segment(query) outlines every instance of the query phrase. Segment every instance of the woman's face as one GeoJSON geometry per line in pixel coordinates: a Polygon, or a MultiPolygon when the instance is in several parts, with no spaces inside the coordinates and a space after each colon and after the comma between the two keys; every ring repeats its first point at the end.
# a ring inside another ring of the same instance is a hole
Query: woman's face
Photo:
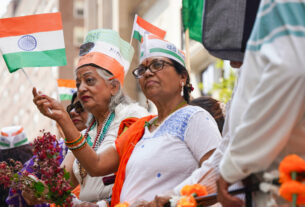
{"type": "Polygon", "coordinates": [[[70,106],[70,110],[68,112],[74,124],[79,131],[81,131],[87,128],[86,124],[88,117],[88,112],[84,110],[84,109],[81,105],[79,100],[77,96],[74,101],[70,106]]]}
{"type": "Polygon", "coordinates": [[[98,69],[92,66],[85,66],[78,69],[76,74],[77,78],[76,77],[76,82],[78,93],[78,97],[86,110],[94,115],[94,112],[98,112],[108,110],[109,105],[111,97],[116,92],[113,87],[110,83],[105,81],[97,72],[98,69]]]}
{"type": "Polygon", "coordinates": [[[148,58],[143,61],[139,67],[154,67],[154,64],[156,64],[156,68],[160,66],[159,64],[163,64],[163,68],[161,67],[158,71],[154,73],[147,69],[144,74],[139,80],[142,90],[146,97],[154,102],[159,100],[157,99],[170,99],[178,95],[180,96],[181,88],[181,82],[186,82],[186,78],[183,77],[177,73],[170,59],[163,57],[154,57],[152,58],[148,58]]]}

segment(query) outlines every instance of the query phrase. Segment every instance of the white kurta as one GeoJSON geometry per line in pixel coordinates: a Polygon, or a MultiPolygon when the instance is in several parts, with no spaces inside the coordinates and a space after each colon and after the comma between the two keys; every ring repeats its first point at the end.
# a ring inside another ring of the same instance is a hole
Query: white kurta
{"type": "Polygon", "coordinates": [[[305,158],[305,62],[304,54],[305,52],[305,1],[275,0],[276,1],[262,0],[257,18],[248,44],[243,66],[241,70],[241,75],[234,99],[233,98],[230,114],[230,133],[234,139],[225,154],[221,163],[220,168],[221,175],[229,182],[233,183],[244,178],[252,173],[277,168],[279,163],[286,155],[294,153],[299,155],[305,158]]]}
{"type": "MultiPolygon", "coordinates": [[[[115,109],[115,116],[109,128],[107,133],[97,151],[98,153],[105,149],[109,146],[113,145],[115,140],[117,137],[118,129],[121,122],[123,120],[130,117],[140,117],[147,116],[148,114],[147,110],[135,103],[127,105],[119,104],[115,109]]],[[[104,177],[91,177],[88,173],[84,180],[84,183],[81,187],[80,196],[80,200],[92,202],[101,200],[102,199],[106,199],[110,197],[112,190],[112,185],[104,186],[102,178],[104,177]]],[[[79,167],[75,160],[73,167],[73,172],[80,184],[81,178],[79,172],[79,167]]],[[[96,136],[97,130],[96,125],[92,130],[88,131],[93,143],[96,136]]]]}
{"type": "Polygon", "coordinates": [[[145,200],[150,201],[154,199],[155,195],[164,193],[169,191],[185,179],[199,166],[199,162],[203,155],[211,150],[216,148],[221,140],[221,136],[216,123],[212,116],[208,112],[201,108],[196,106],[187,106],[178,110],[169,116],[158,128],[151,133],[146,126],[143,137],[136,145],[126,166],[126,176],[122,190],[120,200],[122,202],[126,201],[131,203],[137,200],[145,200]]]}
{"type": "MultiPolygon", "coordinates": [[[[209,194],[214,193],[216,193],[217,189],[216,185],[216,181],[219,177],[219,165],[225,151],[230,143],[231,137],[229,133],[229,128],[230,122],[229,124],[230,109],[231,101],[229,101],[226,105],[226,114],[225,121],[222,132],[223,133],[223,137],[221,140],[221,142],[217,148],[214,152],[209,158],[209,159],[202,163],[200,167],[193,172],[191,176],[190,176],[177,186],[175,188],[173,193],[176,195],[180,195],[180,192],[182,188],[186,185],[190,185],[199,183],[206,187],[209,194]]],[[[230,187],[232,188],[230,189],[234,189],[237,187],[241,187],[240,183],[230,187]]],[[[236,81],[234,90],[235,91],[236,87],[237,87],[238,81],[236,81]]],[[[231,97],[233,98],[235,93],[234,91],[231,97]]]]}

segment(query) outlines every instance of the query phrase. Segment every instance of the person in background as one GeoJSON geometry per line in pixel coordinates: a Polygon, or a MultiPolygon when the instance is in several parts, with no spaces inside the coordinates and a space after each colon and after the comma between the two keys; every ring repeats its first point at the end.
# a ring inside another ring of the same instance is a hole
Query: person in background
{"type": "MultiPolygon", "coordinates": [[[[80,103],[78,98],[77,96],[77,92],[75,92],[72,97],[71,102],[71,104],[67,106],[67,112],[68,112],[76,127],[79,131],[81,131],[87,128],[86,124],[88,116],[88,112],[86,112],[80,103]]],[[[14,149],[14,153],[9,152],[13,154],[18,153],[16,155],[12,155],[12,158],[15,159],[14,157],[20,157],[24,162],[23,161],[24,166],[23,170],[26,170],[32,172],[31,167],[33,166],[32,151],[31,152],[32,147],[31,147],[27,144],[28,145],[24,145],[25,149],[20,150],[18,149],[14,149]],[[25,156],[25,152],[28,155],[30,154],[31,156],[25,156]],[[19,151],[23,151],[20,154],[19,151]]],[[[5,202],[6,197],[8,204],[12,207],[24,207],[28,206],[20,192],[14,193],[11,192],[8,198],[8,195],[2,194],[4,198],[3,197],[3,202],[5,202]]],[[[64,159],[67,152],[67,148],[64,144],[64,140],[62,138],[58,140],[61,150],[60,154],[61,156],[61,162],[64,159]]],[[[35,205],[35,207],[41,207],[48,206],[50,205],[46,203],[42,203],[44,204],[35,205]]],[[[4,152],[0,154],[2,160],[2,156],[6,156],[6,151],[2,151],[4,152]]],[[[74,192],[75,193],[76,192],[76,188],[74,192]]],[[[34,197],[33,200],[35,200],[34,197]]]]}
{"type": "Polygon", "coordinates": [[[223,112],[219,101],[209,96],[204,96],[191,100],[189,104],[191,105],[198,106],[204,109],[210,113],[212,115],[216,122],[218,126],[220,133],[222,133],[224,122],[225,121],[223,112]]]}
{"type": "Polygon", "coordinates": [[[87,125],[88,119],[88,113],[83,107],[78,97],[77,96],[77,92],[74,92],[71,100],[71,104],[67,106],[66,110],[69,114],[76,128],[80,131],[82,131],[87,128],[86,123],[87,125]]]}
{"type": "MultiPolygon", "coordinates": [[[[97,206],[101,206],[106,205],[105,200],[111,196],[112,185],[114,180],[113,172],[109,171],[102,176],[97,177],[86,169],[87,163],[81,162],[82,156],[77,156],[77,161],[74,157],[75,153],[84,151],[80,144],[86,143],[93,153],[99,153],[108,147],[113,145],[118,133],[119,127],[122,120],[133,117],[140,117],[148,115],[147,110],[136,103],[132,103],[128,97],[122,91],[124,80],[124,76],[127,71],[134,52],[132,47],[125,41],[121,39],[117,32],[105,29],[97,29],[89,32],[85,39],[84,43],[80,48],[80,57],[78,65],[75,71],[78,96],[85,110],[89,112],[89,125],[86,130],[80,133],[75,126],[69,115],[57,101],[45,95],[39,93],[33,88],[34,102],[42,114],[56,121],[62,129],[65,135],[67,145],[73,153],[68,153],[66,159],[63,164],[66,168],[71,169],[76,179],[74,184],[81,184],[80,199],[74,202],[75,205],[88,202],[97,202],[97,206]],[[69,140],[78,134],[78,141],[72,146],[69,140]]],[[[83,156],[90,156],[85,153],[83,156]]]]}
{"type": "MultiPolygon", "coordinates": [[[[248,42],[240,79],[231,106],[229,131],[232,135],[232,141],[225,153],[220,164],[220,177],[218,181],[218,188],[219,200],[223,206],[242,206],[243,202],[228,194],[227,190],[231,183],[241,180],[252,174],[261,180],[263,173],[278,169],[280,161],[289,154],[296,154],[305,159],[305,153],[305,68],[305,61],[303,57],[305,45],[305,1],[273,1],[261,0],[260,6],[252,33],[248,42]],[[269,21],[272,19],[277,21],[269,21]]],[[[255,206],[288,206],[288,203],[272,192],[264,192],[258,191],[253,194],[255,206]]]]}
{"type": "MultiPolygon", "coordinates": [[[[9,126],[11,127],[6,127],[1,129],[0,134],[0,162],[4,161],[10,164],[9,160],[12,159],[16,161],[20,161],[23,164],[30,159],[33,155],[32,151],[32,147],[28,141],[28,139],[24,131],[23,127],[19,126],[9,126]]],[[[6,199],[7,198],[9,194],[9,190],[4,188],[3,186],[0,186],[0,206],[7,206],[6,199]]]]}

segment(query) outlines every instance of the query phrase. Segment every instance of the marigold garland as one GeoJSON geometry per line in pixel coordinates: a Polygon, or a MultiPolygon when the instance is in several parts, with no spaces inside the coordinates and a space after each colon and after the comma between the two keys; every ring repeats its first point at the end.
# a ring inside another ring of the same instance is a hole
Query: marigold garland
{"type": "Polygon", "coordinates": [[[194,195],[195,197],[200,196],[204,196],[208,194],[207,191],[206,187],[199,184],[195,184],[191,185],[186,185],[181,189],[180,194],[184,196],[187,196],[194,195]]]}
{"type": "Polygon", "coordinates": [[[120,203],[115,205],[115,207],[129,207],[130,204],[127,202],[123,202],[125,203],[120,203]]]}
{"type": "Polygon", "coordinates": [[[290,181],[288,181],[282,184],[279,190],[280,195],[285,199],[291,202],[292,202],[292,196],[293,194],[297,194],[297,203],[298,205],[303,204],[305,204],[305,185],[299,182],[292,180],[290,181]]]}
{"type": "Polygon", "coordinates": [[[192,196],[183,196],[183,198],[182,196],[178,202],[177,207],[196,207],[197,205],[195,198],[192,196]]]}
{"type": "Polygon", "coordinates": [[[305,161],[301,158],[298,156],[294,154],[293,154],[285,157],[281,162],[279,166],[280,178],[280,182],[282,183],[292,180],[291,175],[292,172],[304,172],[305,170],[305,161]]]}
{"type": "Polygon", "coordinates": [[[294,154],[285,157],[282,161],[279,166],[280,177],[280,181],[282,184],[279,190],[279,194],[285,199],[288,201],[292,202],[294,207],[295,205],[305,204],[305,186],[300,179],[298,181],[297,177],[297,173],[300,173],[305,171],[305,161],[300,157],[294,154]]]}

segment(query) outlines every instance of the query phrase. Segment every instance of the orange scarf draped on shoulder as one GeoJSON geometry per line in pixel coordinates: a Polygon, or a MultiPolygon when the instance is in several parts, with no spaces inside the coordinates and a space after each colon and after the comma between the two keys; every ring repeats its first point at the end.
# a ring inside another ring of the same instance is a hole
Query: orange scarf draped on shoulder
{"type": "Polygon", "coordinates": [[[125,126],[129,125],[130,121],[134,121],[134,117],[133,120],[131,120],[127,119],[122,122],[119,129],[119,133],[117,134],[122,134],[115,140],[116,149],[118,153],[120,158],[120,162],[118,170],[116,174],[116,177],[114,185],[112,190],[111,207],[113,207],[120,202],[120,196],[122,188],[124,183],[125,177],[125,172],[128,161],[136,144],[142,137],[144,133],[145,125],[145,123],[152,119],[155,116],[150,116],[144,117],[139,119],[135,122],[124,132],[125,126]]]}

